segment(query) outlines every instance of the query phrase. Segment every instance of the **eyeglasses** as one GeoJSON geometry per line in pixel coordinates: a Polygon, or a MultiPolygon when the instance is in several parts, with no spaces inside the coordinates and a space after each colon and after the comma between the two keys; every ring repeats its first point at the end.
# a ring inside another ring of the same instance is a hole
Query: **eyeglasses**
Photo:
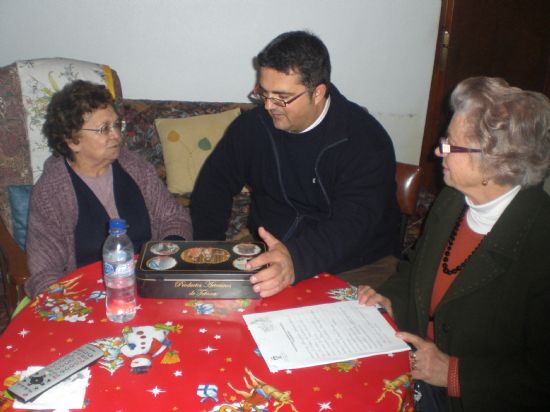
{"type": "Polygon", "coordinates": [[[452,145],[448,143],[448,137],[441,137],[439,141],[439,150],[441,154],[458,153],[480,153],[482,149],[474,148],[470,148],[459,146],[452,145]]]}
{"type": "Polygon", "coordinates": [[[255,102],[265,104],[266,101],[269,100],[274,104],[281,107],[285,107],[293,102],[306,93],[309,90],[306,90],[286,100],[278,98],[266,96],[262,91],[261,93],[258,85],[248,96],[255,102]]]}
{"type": "Polygon", "coordinates": [[[109,125],[108,123],[103,125],[99,128],[95,129],[89,128],[83,128],[80,130],[88,131],[92,131],[103,136],[108,136],[111,132],[115,131],[121,133],[125,132],[126,126],[126,122],[124,121],[117,121],[109,125]]]}

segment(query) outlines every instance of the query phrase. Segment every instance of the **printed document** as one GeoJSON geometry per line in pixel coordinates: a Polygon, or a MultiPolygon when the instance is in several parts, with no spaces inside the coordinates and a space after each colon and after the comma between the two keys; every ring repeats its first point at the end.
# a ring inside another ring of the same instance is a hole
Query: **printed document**
{"type": "Polygon", "coordinates": [[[293,369],[344,361],[376,355],[410,350],[409,346],[402,340],[395,337],[395,331],[375,306],[360,305],[357,301],[345,301],[269,312],[242,315],[259,349],[271,372],[286,369],[293,369]]]}

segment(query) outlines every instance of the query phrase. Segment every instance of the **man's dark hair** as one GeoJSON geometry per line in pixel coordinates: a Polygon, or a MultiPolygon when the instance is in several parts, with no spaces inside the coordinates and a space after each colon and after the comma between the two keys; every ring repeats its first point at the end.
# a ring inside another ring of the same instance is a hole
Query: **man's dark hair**
{"type": "Polygon", "coordinates": [[[292,31],[281,34],[269,43],[258,55],[255,60],[255,65],[258,70],[263,67],[273,69],[283,73],[288,74],[292,71],[300,74],[302,79],[302,83],[311,90],[320,84],[326,84],[328,89],[330,82],[330,77],[331,67],[329,53],[323,42],[316,36],[311,33],[304,31],[292,31]]]}

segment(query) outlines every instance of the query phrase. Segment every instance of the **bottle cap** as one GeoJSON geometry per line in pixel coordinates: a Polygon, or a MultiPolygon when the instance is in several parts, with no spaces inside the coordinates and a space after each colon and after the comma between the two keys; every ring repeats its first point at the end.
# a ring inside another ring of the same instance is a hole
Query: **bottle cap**
{"type": "Polygon", "coordinates": [[[111,219],[110,222],[109,226],[112,231],[112,229],[119,230],[125,230],[127,226],[126,221],[127,220],[123,219],[113,218],[115,219],[111,219]]]}

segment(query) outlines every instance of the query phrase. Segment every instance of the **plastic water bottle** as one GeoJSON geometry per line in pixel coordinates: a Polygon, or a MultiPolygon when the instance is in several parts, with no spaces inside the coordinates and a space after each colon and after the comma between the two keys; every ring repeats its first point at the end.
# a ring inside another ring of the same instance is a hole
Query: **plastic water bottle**
{"type": "Polygon", "coordinates": [[[106,288],[106,315],[109,320],[115,322],[127,322],[134,318],[136,311],[135,277],[134,266],[134,251],[132,243],[126,233],[126,221],[123,219],[111,219],[110,224],[109,235],[106,240],[103,247],[103,265],[104,281],[106,288]]]}

